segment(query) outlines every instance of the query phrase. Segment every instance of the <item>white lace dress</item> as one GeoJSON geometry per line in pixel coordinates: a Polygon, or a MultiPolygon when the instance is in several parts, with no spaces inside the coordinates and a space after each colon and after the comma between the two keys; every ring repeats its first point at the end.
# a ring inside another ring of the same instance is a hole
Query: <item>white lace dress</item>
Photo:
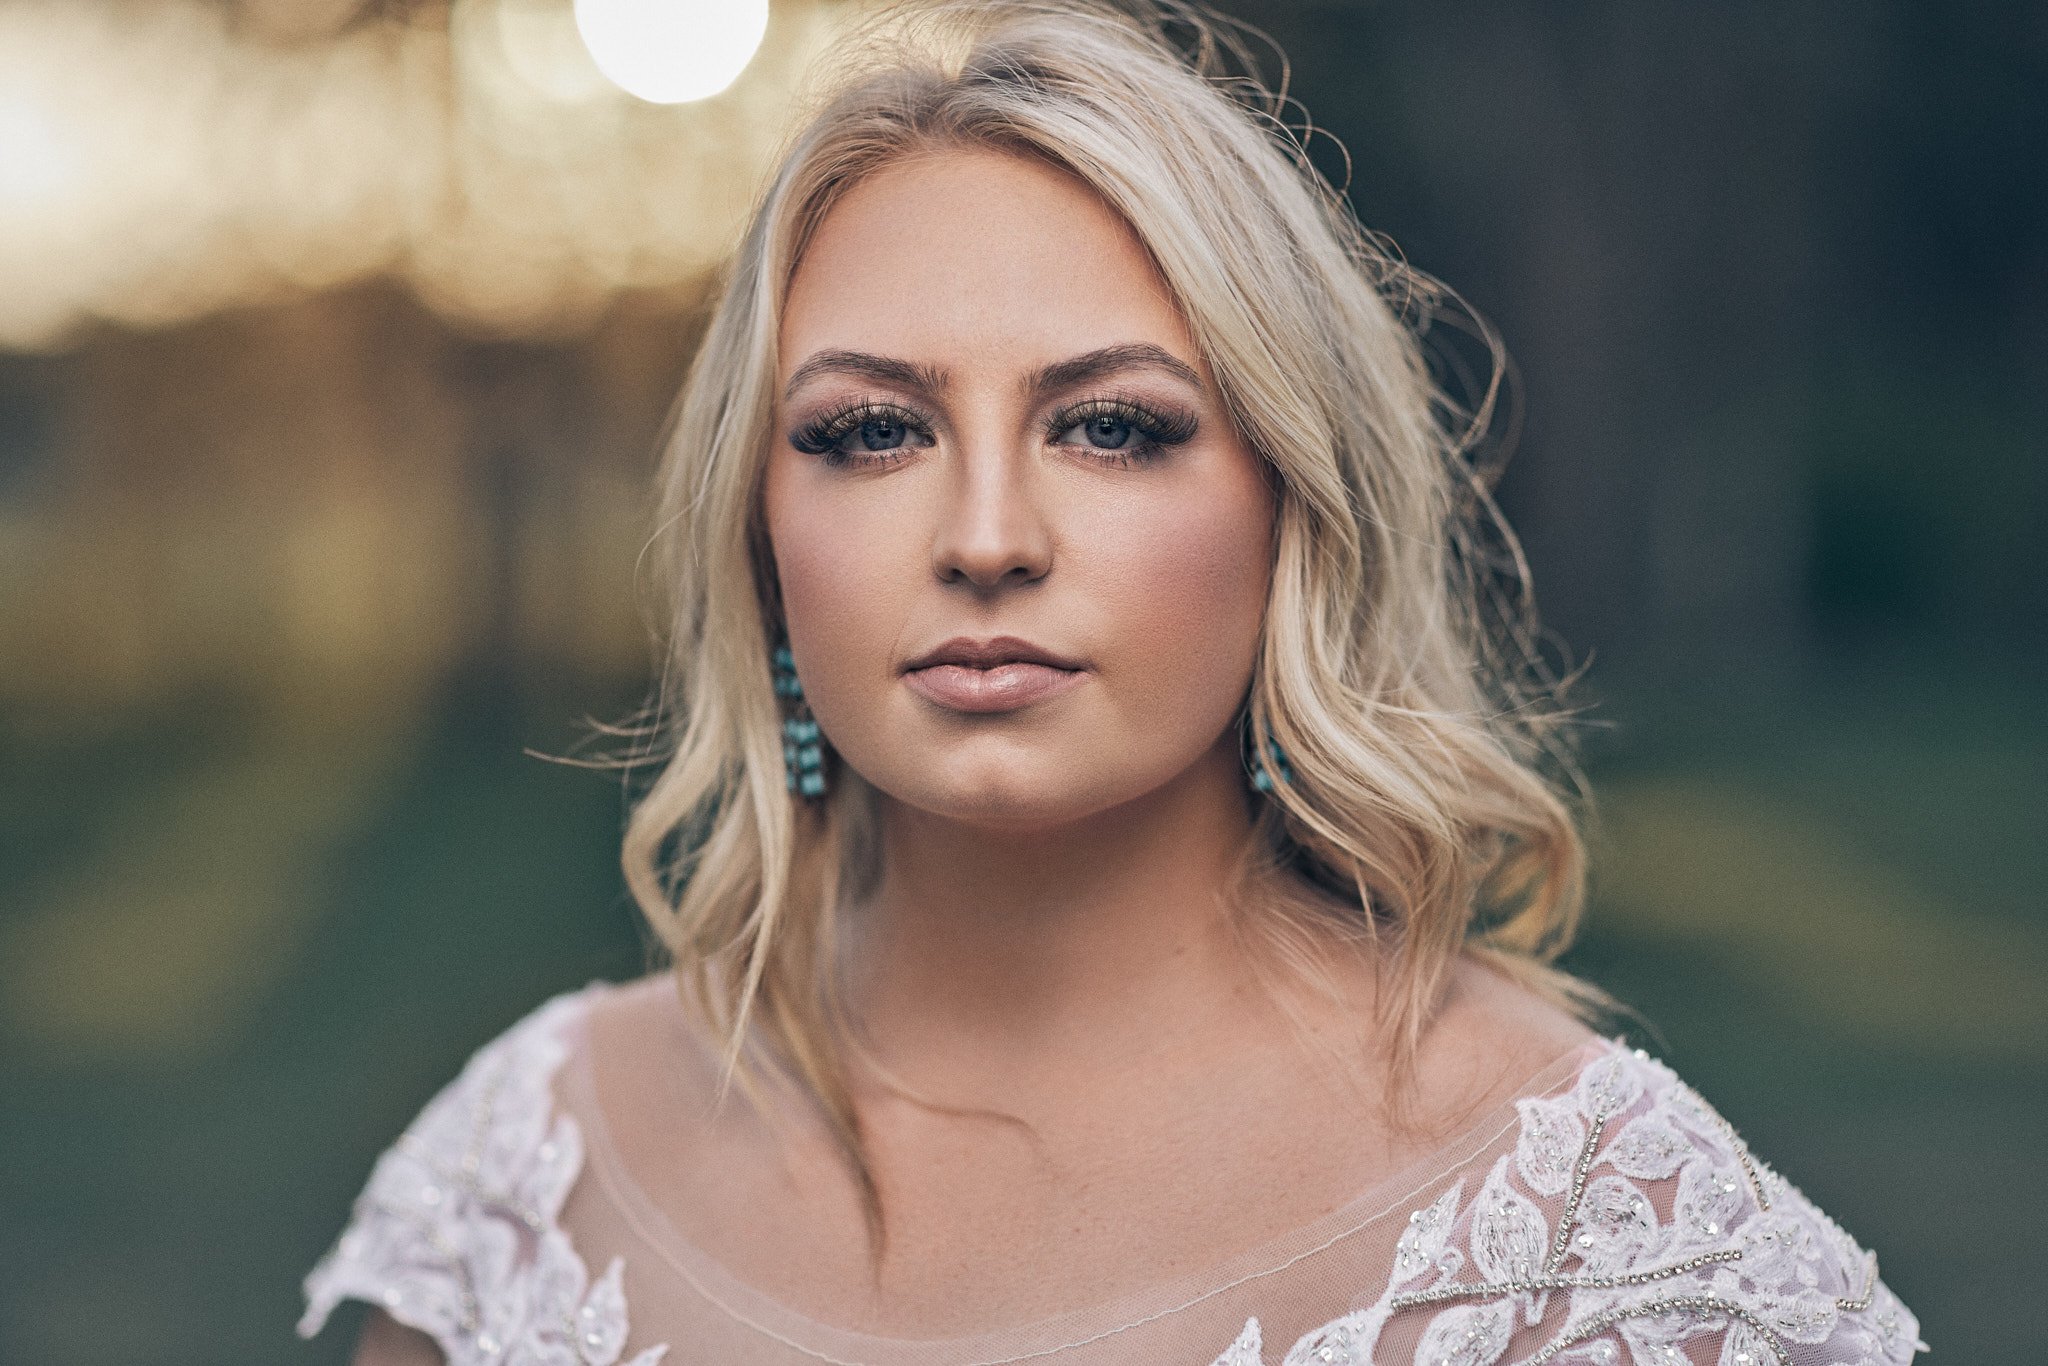
{"type": "Polygon", "coordinates": [[[639,1366],[745,1362],[749,1366],[951,1366],[1028,1361],[1074,1366],[1327,1366],[1488,1366],[1505,1362],[1595,1366],[1859,1366],[1907,1362],[1922,1348],[1916,1319],[1880,1280],[1875,1259],[1792,1186],[1753,1156],[1725,1120],[1664,1065],[1615,1041],[1597,1040],[1552,1064],[1466,1133],[1314,1224],[1206,1270],[1107,1304],[971,1338],[916,1342],[867,1336],[808,1320],[740,1282],[682,1236],[642,1187],[606,1126],[584,1031],[594,1003],[625,988],[596,984],[548,1002],[482,1049],[379,1160],[338,1243],[308,1275],[301,1335],[314,1335],[343,1298],[364,1299],[432,1337],[454,1366],[639,1366]]]}

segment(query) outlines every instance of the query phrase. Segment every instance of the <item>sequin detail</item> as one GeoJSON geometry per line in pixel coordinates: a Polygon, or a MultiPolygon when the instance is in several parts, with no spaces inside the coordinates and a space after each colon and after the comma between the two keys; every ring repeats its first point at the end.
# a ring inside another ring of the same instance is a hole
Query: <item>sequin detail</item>
{"type": "MultiPolygon", "coordinates": [[[[615,1257],[595,1282],[556,1220],[582,1165],[582,1137],[572,1117],[555,1114],[551,1082],[567,1053],[561,1029],[581,1003],[574,994],[553,999],[478,1052],[379,1160],[340,1239],[306,1278],[307,1309],[297,1328],[302,1337],[315,1335],[342,1299],[363,1299],[433,1338],[452,1366],[618,1366],[629,1331],[621,1259],[615,1257]]],[[[641,1351],[624,1366],[656,1366],[668,1350],[665,1344],[641,1351]]]]}
{"type": "MultiPolygon", "coordinates": [[[[1662,1064],[1616,1043],[1583,1070],[1568,1094],[1518,1100],[1521,1122],[1514,1148],[1495,1162],[1476,1195],[1465,1201],[1462,1177],[1408,1215],[1385,1290],[1373,1304],[1308,1335],[1285,1357],[1285,1366],[1493,1366],[1568,1363],[1572,1366],[1687,1365],[1717,1347],[1720,1366],[1902,1366],[1925,1347],[1913,1317],[1879,1280],[1876,1259],[1750,1152],[1731,1125],[1662,1064]],[[1408,1315],[1424,1315],[1412,1353],[1379,1350],[1387,1326],[1408,1315]]],[[[1215,1366],[1250,1366],[1241,1350],[1215,1366]]]]}

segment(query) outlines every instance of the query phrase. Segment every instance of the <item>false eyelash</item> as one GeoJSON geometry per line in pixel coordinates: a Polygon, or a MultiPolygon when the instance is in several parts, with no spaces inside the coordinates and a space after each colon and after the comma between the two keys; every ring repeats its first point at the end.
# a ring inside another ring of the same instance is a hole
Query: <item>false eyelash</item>
{"type": "Polygon", "coordinates": [[[1122,396],[1111,396],[1083,401],[1060,411],[1047,423],[1046,438],[1049,442],[1078,423],[1101,417],[1109,417],[1130,425],[1140,436],[1137,442],[1122,448],[1089,447],[1090,455],[1128,465],[1155,458],[1167,447],[1184,443],[1194,435],[1199,424],[1193,414],[1178,410],[1158,411],[1134,399],[1122,396]]]}
{"type": "Polygon", "coordinates": [[[822,413],[792,431],[789,437],[792,446],[805,453],[822,457],[830,463],[850,463],[867,460],[886,460],[894,457],[894,451],[855,453],[837,450],[837,442],[868,421],[885,420],[896,422],[929,441],[931,437],[931,423],[920,414],[900,404],[873,399],[859,399],[822,413]]]}
{"type": "MultiPolygon", "coordinates": [[[[1076,402],[1059,411],[1046,423],[1045,440],[1050,443],[1077,424],[1101,417],[1109,417],[1132,426],[1140,439],[1122,448],[1085,447],[1091,457],[1126,466],[1157,458],[1168,447],[1184,443],[1193,437],[1199,422],[1193,414],[1171,408],[1162,412],[1130,396],[1110,395],[1076,402]]],[[[790,445],[834,465],[886,464],[902,458],[903,448],[874,452],[851,452],[838,449],[839,441],[868,421],[881,420],[896,422],[927,442],[933,441],[933,422],[920,412],[894,401],[863,397],[830,409],[802,424],[789,434],[790,445]]]]}

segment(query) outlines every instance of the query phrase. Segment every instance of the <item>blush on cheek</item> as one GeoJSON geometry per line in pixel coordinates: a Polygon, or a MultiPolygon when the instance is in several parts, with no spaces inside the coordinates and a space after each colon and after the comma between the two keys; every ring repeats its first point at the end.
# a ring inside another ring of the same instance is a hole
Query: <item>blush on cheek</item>
{"type": "Polygon", "coordinates": [[[891,653],[901,638],[906,593],[897,540],[853,510],[816,497],[806,494],[770,506],[769,529],[786,622],[806,696],[819,720],[835,738],[847,742],[872,719],[878,687],[893,681],[891,653]]]}
{"type": "Polygon", "coordinates": [[[785,616],[806,671],[818,674],[821,687],[827,682],[822,673],[844,669],[866,641],[870,649],[885,647],[893,637],[886,619],[891,601],[890,576],[857,548],[827,537],[793,544],[776,542],[775,557],[785,616]]]}
{"type": "Polygon", "coordinates": [[[1124,586],[1140,616],[1166,623],[1185,623],[1173,629],[1210,638],[1255,630],[1265,599],[1270,571],[1270,544],[1265,511],[1257,506],[1240,508],[1223,501],[1190,500],[1150,509],[1125,521],[1111,575],[1124,586]]]}
{"type": "Polygon", "coordinates": [[[856,522],[822,493],[814,471],[789,468],[795,458],[781,452],[771,460],[763,499],[776,573],[786,614],[791,620],[792,635],[811,636],[810,627],[838,614],[835,609],[877,576],[863,563],[863,538],[856,522]]]}
{"type": "Polygon", "coordinates": [[[1176,727],[1220,728],[1234,711],[1253,665],[1270,576],[1267,512],[1257,502],[1240,507],[1209,492],[1208,497],[1149,507],[1144,514],[1123,519],[1114,554],[1102,558],[1097,586],[1116,621],[1121,692],[1156,718],[1171,720],[1176,727]]]}

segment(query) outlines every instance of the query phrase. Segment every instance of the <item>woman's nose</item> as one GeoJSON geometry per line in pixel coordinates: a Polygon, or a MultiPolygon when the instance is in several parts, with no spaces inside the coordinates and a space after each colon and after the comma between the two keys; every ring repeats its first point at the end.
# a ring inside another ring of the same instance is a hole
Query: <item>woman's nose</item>
{"type": "Polygon", "coordinates": [[[1036,581],[1050,571],[1053,538],[1028,459],[1013,451],[990,449],[963,451],[956,456],[954,479],[933,542],[933,568],[943,582],[966,584],[984,591],[1036,581]]]}

